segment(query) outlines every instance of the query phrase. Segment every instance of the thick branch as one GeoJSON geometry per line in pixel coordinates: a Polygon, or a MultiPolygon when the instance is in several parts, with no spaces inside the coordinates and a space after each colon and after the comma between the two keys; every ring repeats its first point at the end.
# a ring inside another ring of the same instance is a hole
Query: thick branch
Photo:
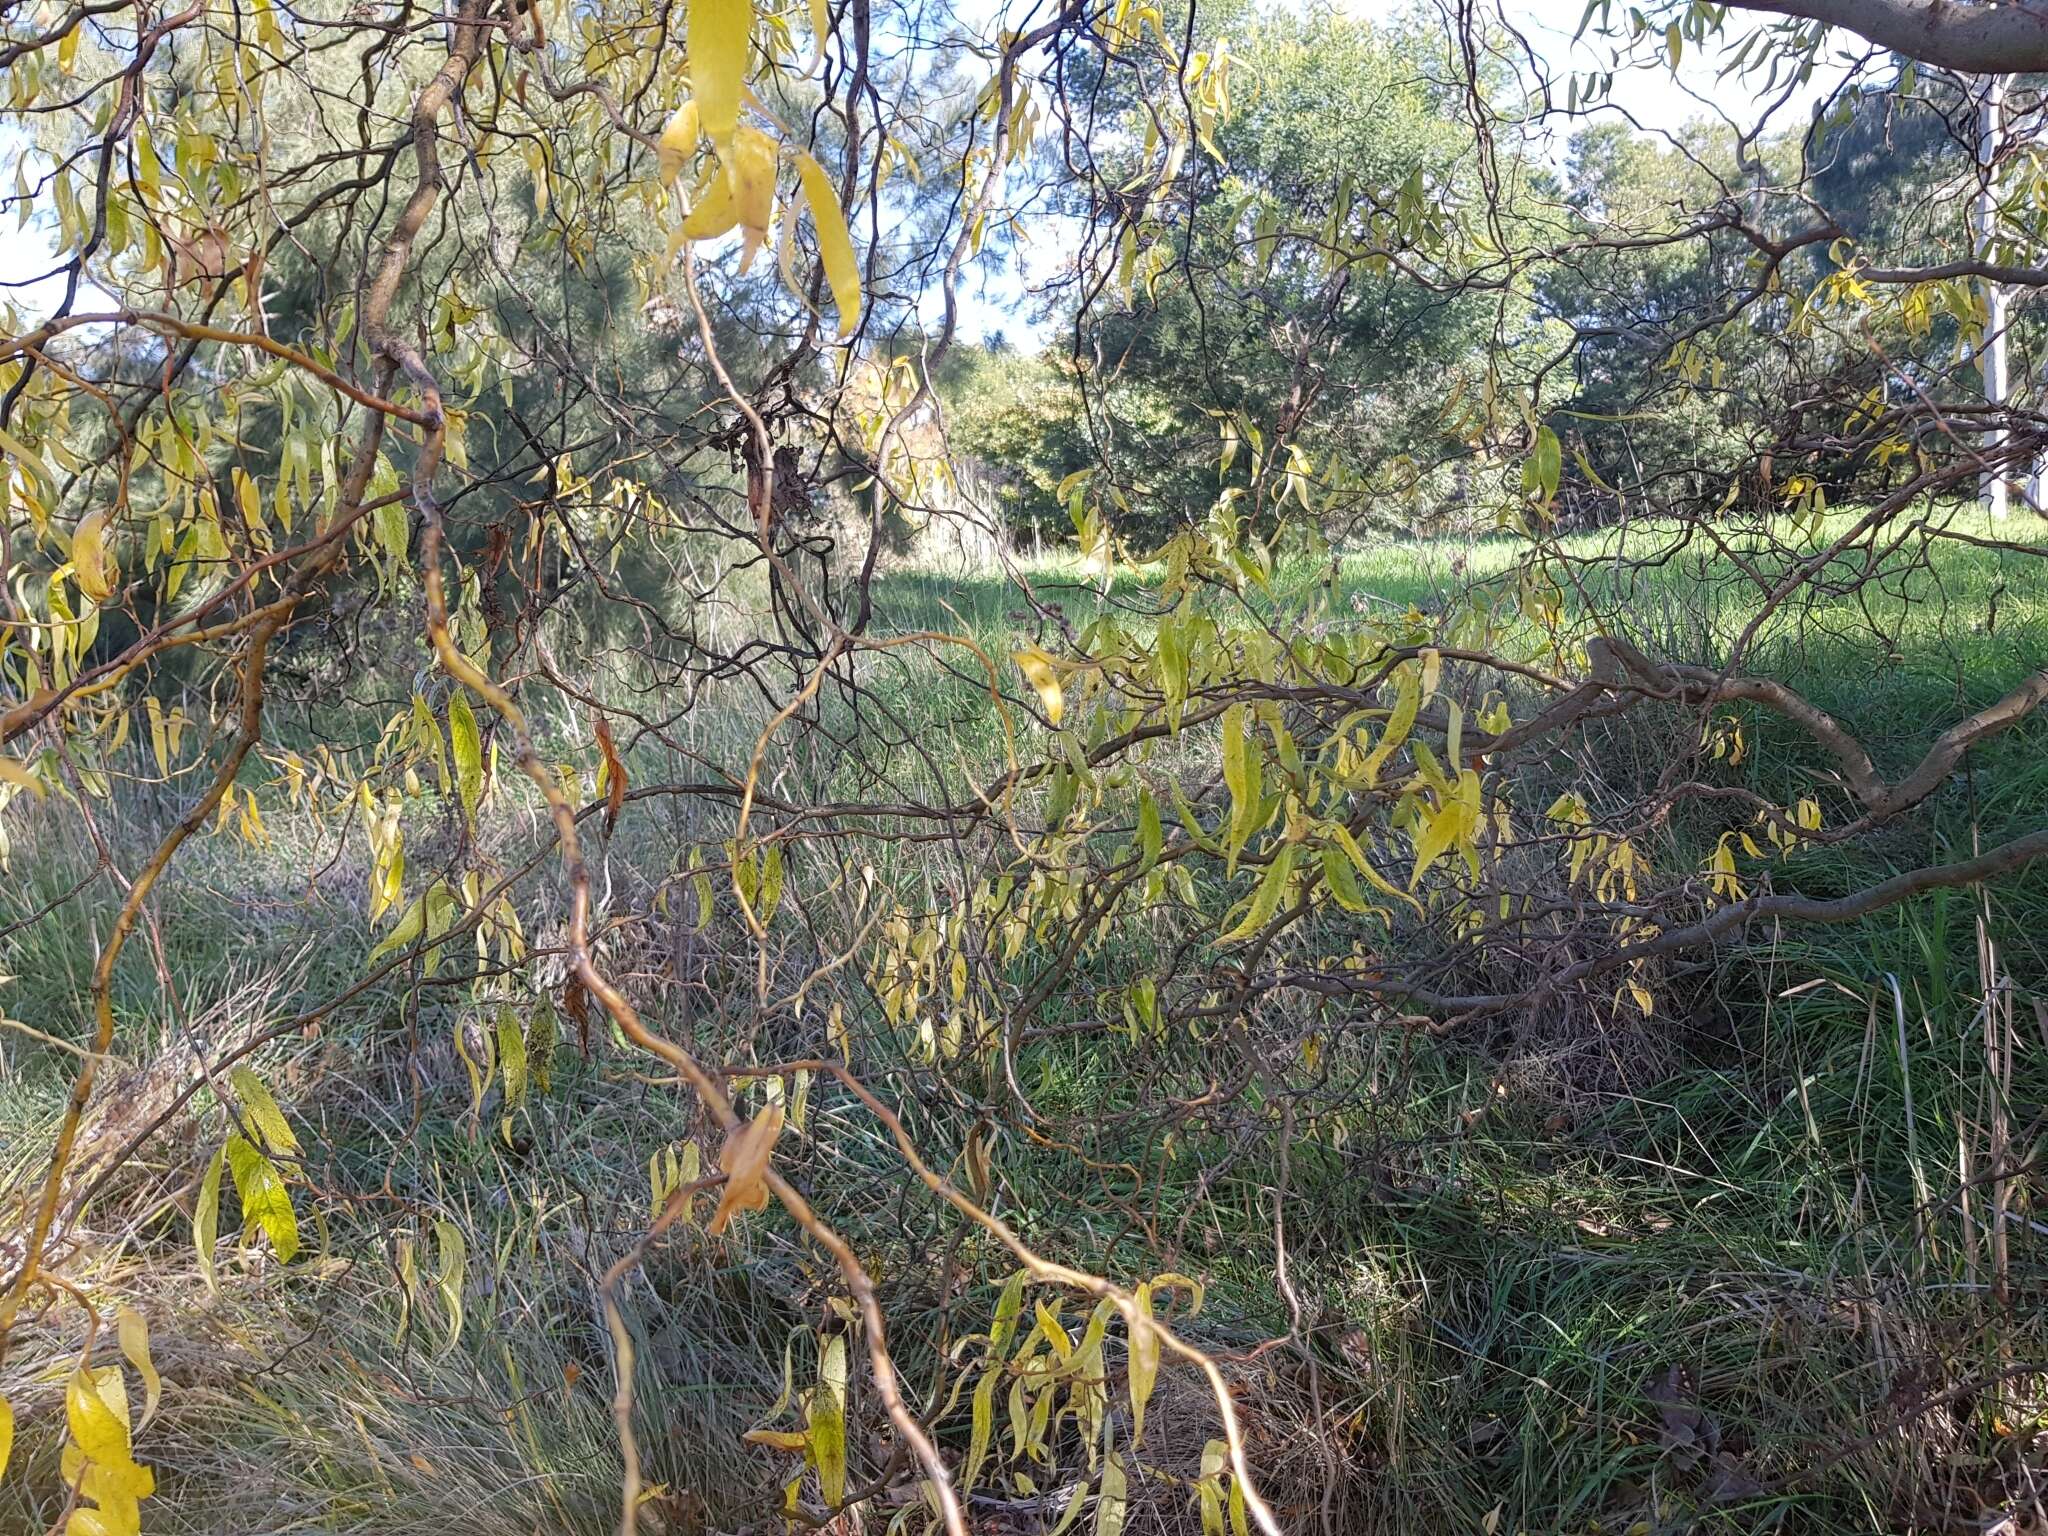
{"type": "Polygon", "coordinates": [[[1872,42],[1919,61],[1963,73],[2021,73],[2048,69],[2048,4],[2040,0],[2004,0],[1998,4],[1972,3],[1968,0],[1743,0],[1742,9],[1817,21],[1853,31],[1872,42]]]}
{"type": "Polygon", "coordinates": [[[1953,725],[1934,742],[1916,765],[1894,785],[1882,779],[1864,746],[1829,714],[1786,685],[1773,679],[1725,675],[1706,666],[1654,662],[1627,642],[1608,636],[1595,645],[1621,661],[1632,676],[1654,694],[1675,692],[1689,701],[1704,703],[1743,701],[1757,702],[1800,726],[1833,757],[1842,778],[1875,825],[1919,804],[1947,779],[1970,747],[2023,721],[2048,698],[2048,669],[2032,674],[1998,700],[1953,725]]]}

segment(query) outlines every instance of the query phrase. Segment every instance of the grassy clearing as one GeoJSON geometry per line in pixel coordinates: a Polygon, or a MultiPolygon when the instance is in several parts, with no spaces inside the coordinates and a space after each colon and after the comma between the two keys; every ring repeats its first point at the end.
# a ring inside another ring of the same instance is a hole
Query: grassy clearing
{"type": "MultiPolygon", "coordinates": [[[[2048,1101],[2048,1033],[2030,1001],[2048,973],[2048,878],[2036,872],[1978,897],[1953,892],[1840,928],[1726,954],[1638,1032],[1588,1040],[1532,1032],[1476,1041],[1333,1030],[1317,1070],[1352,1104],[1332,1133],[1294,1143],[1280,1207],[1310,1349],[1234,1367],[1242,1407],[1290,1527],[1347,1531],[1949,1530],[2025,1504],[2038,1457],[2044,1251],[2025,1182],[1984,1173],[2032,1157],[2048,1101]]],[[[309,1257],[283,1270],[245,1249],[209,1289],[194,1263],[186,1212],[223,1120],[205,1088],[79,1221],[98,1283],[151,1315],[169,1392],[138,1452],[158,1470],[147,1531],[604,1532],[617,1521],[610,1358],[592,1281],[649,1222],[648,1158],[704,1127],[613,1041],[556,1053],[554,1088],[511,1117],[473,1096],[458,1048],[461,1001],[424,982],[364,991],[312,1031],[284,1034],[254,1058],[302,1129],[309,1257]],[[461,1327],[433,1285],[400,1310],[396,1241],[426,1244],[437,1220],[462,1232],[461,1327]]],[[[1071,1118],[1098,1175],[1077,1182],[1071,1154],[1019,1140],[1003,1163],[1003,1211],[1059,1257],[1131,1278],[1171,1266],[1206,1279],[1205,1340],[1248,1347],[1291,1324],[1273,1281],[1275,1148],[1195,1127],[1168,1147],[1123,1135],[1118,1113],[1142,1080],[1146,1053],[1118,1038],[1049,1036],[1015,1064],[1048,1117],[1071,1118]],[[1116,1197],[1144,1180],[1154,1228],[1135,1231],[1116,1197]]],[[[120,977],[119,1099],[156,1106],[190,1082],[196,1060],[349,986],[362,970],[362,838],[277,806],[266,847],[216,835],[192,847],[120,977]]],[[[787,1461],[733,1433],[773,1417],[789,1348],[799,1382],[830,1275],[779,1219],[718,1243],[680,1232],[626,1293],[656,1531],[732,1530],[776,1496],[787,1461]]],[[[2048,593],[2014,590],[1996,559],[1955,541],[1878,606],[1812,604],[1763,636],[1793,683],[1861,730],[1888,770],[1915,757],[1935,730],[2048,656],[2048,593]]],[[[1007,1265],[900,1189],[893,1151],[845,1098],[820,1087],[787,1159],[802,1187],[825,1194],[879,1275],[913,1398],[939,1390],[946,1286],[990,1298],[1007,1265]]],[[[6,1012],[61,1042],[81,1039],[85,971],[117,896],[52,822],[10,813],[11,877],[0,893],[6,1012]],[[28,919],[81,882],[85,895],[59,922],[28,919]]],[[[900,784],[930,789],[963,760],[982,773],[1003,761],[998,716],[972,666],[904,650],[869,674],[900,784]]],[[[680,962],[672,932],[643,921],[616,929],[607,957],[661,1027],[722,1043],[739,1039],[745,960],[712,936],[680,962]]],[[[1900,863],[2035,827],[2048,809],[2048,757],[2038,723],[1984,748],[1972,773],[1889,851],[1900,863]]],[[[1724,555],[1681,550],[1647,586],[1601,586],[1606,534],[1565,541],[1585,602],[1637,624],[1739,626],[1748,602],[1724,555]]],[[[41,1530],[59,1516],[53,1422],[76,1334],[53,1329],[0,1365],[0,1383],[25,1417],[16,1471],[0,1484],[0,1530],[41,1530]]],[[[1342,561],[1332,599],[1433,607],[1456,582],[1507,572],[1513,545],[1393,542],[1342,561]]],[[[680,720],[628,742],[636,782],[692,781],[748,743],[769,705],[713,686],[680,720]]],[[[35,1174],[72,1067],[64,1050],[11,1030],[0,1044],[0,1174],[35,1174]]],[[[1015,627],[1005,583],[905,570],[886,576],[877,601],[885,629],[966,629],[999,656],[1015,627]]],[[[853,1056],[941,1161],[961,1151],[975,1112],[868,1017],[853,1017],[853,1056]]],[[[596,850],[615,912],[644,911],[718,827],[654,801],[631,833],[596,850]]],[[[1813,781],[1811,752],[1758,718],[1743,780],[1777,794],[1813,781]]],[[[369,696],[285,712],[285,734],[374,736],[390,706],[369,696]]],[[[1170,1382],[1156,1462],[1186,1476],[1204,1433],[1198,1392],[1170,1382]]],[[[130,862],[176,810],[161,791],[110,806],[101,833],[130,862]]],[[[1131,595],[1053,563],[1031,573],[1078,620],[1131,595]]],[[[1144,1478],[1128,1530],[1195,1529],[1186,1488],[1144,1478]]],[[[788,794],[871,791],[871,765],[851,759],[808,763],[788,794]]],[[[560,913],[546,861],[518,889],[537,939],[560,913]]],[[[450,831],[447,802],[429,791],[407,813],[423,851],[450,831]]],[[[1791,872],[1806,890],[1883,873],[1806,859],[1791,872]]],[[[509,796],[491,833],[510,863],[528,830],[509,796]]],[[[768,1061],[816,1046],[797,1033],[737,1045],[768,1061]]],[[[1711,826],[1678,825],[1669,856],[1695,858],[1711,826]]],[[[118,1145],[134,1116],[98,1121],[86,1152],[118,1145]]],[[[940,1433],[965,1444],[957,1407],[940,1433]]]]}

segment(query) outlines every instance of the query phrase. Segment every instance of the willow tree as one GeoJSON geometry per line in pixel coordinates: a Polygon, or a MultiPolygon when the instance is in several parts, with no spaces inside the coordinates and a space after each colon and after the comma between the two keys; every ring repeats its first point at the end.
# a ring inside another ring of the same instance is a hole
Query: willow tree
{"type": "MultiPolygon", "coordinates": [[[[176,1191],[209,1284],[222,1253],[297,1258],[303,1219],[368,1221],[406,1311],[476,1329],[472,1215],[425,1180],[413,1194],[314,1156],[263,1053],[374,994],[410,1040],[426,1014],[467,1076],[470,1129],[513,1147],[561,1047],[620,1054],[695,1109],[688,1148],[655,1147],[641,1229],[591,1262],[606,1324],[625,1531],[648,1508],[624,1285],[666,1243],[701,1254],[775,1223],[832,1278],[768,1424],[725,1423],[783,1474],[765,1513],[815,1526],[879,1504],[964,1532],[974,1499],[1046,1507],[1023,1467],[1062,1461],[1108,1532],[1147,1467],[1163,1363],[1200,1372],[1213,1436],[1179,1476],[1206,1527],[1278,1529],[1220,1363],[1185,1322],[1200,1301],[1135,1167],[1088,1156],[1075,1127],[1117,1122],[1180,1160],[1346,1133],[1372,1075],[1356,1041],[1544,1016],[1636,1025],[1690,1004],[1708,961],[1752,933],[1855,917],[2018,869],[2048,850],[2038,826],[1949,857],[1929,813],[1979,747],[2028,724],[2048,690],[2035,635],[1912,743],[1884,742],[1778,675],[1813,633],[1871,613],[1852,639],[1889,656],[1901,623],[1865,603],[1964,543],[2038,561],[2020,533],[1978,534],[1948,507],[1996,454],[2031,463],[2044,419],[2021,400],[1988,412],[1968,373],[1985,321],[1978,280],[2033,283],[2041,181],[1994,157],[2003,232],[1992,260],[1945,196],[1911,235],[1967,254],[1897,263],[1830,217],[1820,175],[1836,118],[1694,148],[1684,201],[1614,210],[1569,205],[1528,136],[1605,88],[1552,79],[1502,20],[1436,27],[1430,105],[1459,131],[1361,171],[1321,144],[1304,180],[1228,176],[1238,57],[1200,14],[1129,3],[1046,7],[993,35],[922,3],[365,6],[114,3],[7,16],[8,121],[24,149],[10,207],[51,242],[53,277],[0,340],[7,580],[0,646],[9,836],[95,850],[80,887],[26,921],[62,924],[102,897],[68,1104],[16,1202],[0,1340],[66,1351],[61,1393],[32,1403],[74,1531],[137,1531],[154,1486],[142,1437],[160,1392],[149,1341],[94,1233],[95,1199],[154,1173],[148,1148],[178,1127],[206,1150],[176,1191]],[[877,594],[890,518],[982,518],[954,480],[934,392],[971,264],[1015,250],[1046,180],[1068,193],[1051,236],[1071,245],[1072,372],[1101,462],[1056,487],[1091,585],[1058,596],[1017,568],[1002,636],[897,620],[877,594]],[[170,1080],[103,1082],[101,1063],[176,998],[157,913],[195,839],[265,841],[289,814],[361,866],[348,983],[173,1061],[170,1080]],[[1164,520],[1112,428],[1121,371],[1152,328],[1222,304],[1253,314],[1230,364],[1266,384],[1207,402],[1209,504],[1164,520]],[[1347,587],[1340,538],[1378,503],[1498,533],[1503,559],[1406,604],[1347,587]],[[1112,1275],[1071,1266],[1005,1197],[1004,1154],[1053,1157],[1135,1233],[1112,1275]],[[1579,443],[1669,399],[1763,422],[1739,462],[1659,462],[1616,484],[1579,443]],[[1342,344],[1379,314],[1459,315],[1458,356],[1387,376],[1401,431],[1355,432],[1342,344]],[[1700,254],[1683,308],[1556,305],[1569,275],[1679,249],[1700,254]],[[1119,1063],[1101,1101],[1056,1106],[1025,1055],[1079,1037],[1119,1063]],[[1641,394],[1599,414],[1566,406],[1589,340],[1655,360],[1641,394]],[[102,837],[107,806],[146,789],[177,801],[139,854],[102,837]],[[1653,579],[1704,550],[1735,590],[1661,611],[1653,579]],[[901,1259],[906,1225],[931,1285],[892,1316],[874,1258],[901,1259]],[[1594,555],[1560,531],[1571,500],[1626,527],[1594,555]],[[834,1150],[856,1121],[888,1159],[882,1220],[875,1167],[834,1150]],[[1893,474],[1843,514],[1829,497],[1873,465],[1893,474]]],[[[1745,73],[1801,69],[1824,34],[1697,4],[1610,24],[1618,65],[1720,46],[1745,73]]],[[[1904,112],[1951,112],[1954,94],[1874,58],[1856,82],[1904,112]]]]}

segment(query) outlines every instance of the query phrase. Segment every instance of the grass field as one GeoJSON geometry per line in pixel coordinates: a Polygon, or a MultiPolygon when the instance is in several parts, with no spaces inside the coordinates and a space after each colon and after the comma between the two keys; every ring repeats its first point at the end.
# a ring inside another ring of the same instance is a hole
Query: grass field
{"type": "MultiPolygon", "coordinates": [[[[1236,1383],[1279,1508],[1295,1530],[1514,1532],[1987,1530],[2002,1513],[2024,1522],[2043,1418],[2045,1229],[2027,1199],[2039,1175],[1985,1180],[2000,1163],[2032,1166],[2048,1105],[2048,874],[2037,870],[1982,893],[1951,891],[1816,934],[1766,935],[1717,957],[1683,1012],[1606,1040],[1353,1034],[1332,1039],[1327,1071],[1356,1090],[1342,1136],[1298,1140],[1279,1201],[1308,1348],[1243,1366],[1236,1383]]],[[[501,1132],[498,1104],[474,1099],[455,1042],[460,1000],[423,983],[374,987],[253,1057],[300,1127],[306,1256],[282,1267],[248,1247],[205,1282],[186,1215],[220,1126],[204,1090],[99,1191],[79,1228],[93,1282],[151,1317],[167,1392],[136,1453],[157,1470],[145,1532],[599,1532],[615,1527],[618,1471],[607,1346],[591,1280],[649,1222],[649,1157],[700,1129],[675,1092],[614,1044],[557,1052],[554,1083],[501,1132]],[[419,1268],[454,1276],[402,1304],[395,1232],[420,1234],[419,1268]],[[462,1235],[463,1264],[424,1237],[440,1220],[462,1235]]],[[[117,1098],[86,1141],[85,1166],[195,1075],[199,1059],[350,988],[364,972],[362,837],[282,803],[265,806],[267,844],[218,833],[189,848],[118,980],[117,1098]]],[[[1228,1350],[1288,1331],[1291,1312],[1273,1282],[1273,1150],[1193,1127],[1170,1146],[1120,1142],[1117,1114],[1143,1064],[1119,1035],[1042,1041],[1018,1065],[1047,1114],[1071,1111],[1092,1164],[1143,1169],[1157,1230],[1132,1232],[1106,1174],[1077,1193],[1073,1158],[1019,1138],[1004,1164],[1006,1214],[1058,1258],[1127,1278],[1178,1267],[1208,1282],[1201,1337],[1228,1350]]],[[[729,1530],[775,1494],[787,1462],[736,1433],[773,1416],[792,1336],[805,1349],[826,1277],[786,1220],[770,1219],[719,1245],[679,1235],[628,1292],[655,1531],[729,1530]]],[[[1770,626],[1761,653],[1896,769],[1941,728],[2048,659],[2048,596],[1982,549],[1954,540],[1875,603],[1846,593],[1770,626]]],[[[16,801],[0,913],[0,1007],[25,1030],[0,1031],[0,1179],[36,1176],[74,1064],[88,969],[119,892],[57,817],[16,801]]],[[[991,1298],[1007,1272],[1000,1256],[899,1191],[893,1150],[849,1102],[821,1092],[789,1160],[875,1262],[913,1397],[941,1381],[941,1271],[991,1298]]],[[[2039,827],[2048,816],[2048,734],[2038,722],[1990,743],[1937,805],[1852,866],[1801,859],[1791,877],[1820,892],[2039,827]]],[[[1583,603],[1652,635],[1732,634],[1750,603],[1725,556],[1688,549],[1622,586],[1607,533],[1564,542],[1583,603]]],[[[909,649],[878,663],[869,684],[906,746],[891,773],[929,792],[952,761],[999,765],[1002,741],[984,685],[909,649]]],[[[41,1531],[59,1517],[55,1416],[76,1338],[54,1329],[0,1365],[23,1425],[0,1499],[0,1530],[41,1531]]],[[[1520,547],[1507,541],[1388,543],[1339,562],[1332,611],[1374,601],[1431,609],[1458,583],[1509,570],[1520,547]]],[[[876,598],[883,631],[964,630],[1005,651],[1017,595],[1002,579],[899,569],[876,598]]],[[[630,754],[635,782],[682,781],[742,751],[771,704],[723,684],[630,754]]],[[[646,901],[716,829],[679,803],[650,801],[599,857],[618,911],[646,901]]],[[[1140,1479],[1126,1530],[1199,1530],[1183,1463],[1207,1435],[1197,1386],[1162,1386],[1157,1476],[1140,1479]]],[[[278,743],[373,740],[407,688],[376,677],[279,705],[278,743]]],[[[870,1056],[871,1078],[940,1160],[960,1151],[976,1113],[914,1059],[870,1056]]],[[[721,1043],[719,955],[697,995],[660,990],[661,945],[627,926],[608,955],[664,1027],[721,1043]]],[[[138,858],[190,790],[184,783],[126,793],[94,809],[117,865],[138,858]]],[[[1813,781],[1811,749],[1758,721],[1748,782],[1775,794],[1813,781]]],[[[1051,563],[1030,574],[1077,619],[1131,594],[1051,563]]],[[[484,837],[508,868],[533,847],[527,809],[503,794],[484,837]]],[[[827,759],[795,766],[780,793],[861,791],[859,766],[827,759]]],[[[446,803],[429,792],[406,812],[423,868],[450,838],[446,803]]],[[[518,888],[536,940],[561,913],[546,860],[518,888]]],[[[967,1438],[959,1409],[940,1418],[949,1445],[967,1438]]],[[[764,1060],[800,1042],[746,1041],[764,1060]]]]}

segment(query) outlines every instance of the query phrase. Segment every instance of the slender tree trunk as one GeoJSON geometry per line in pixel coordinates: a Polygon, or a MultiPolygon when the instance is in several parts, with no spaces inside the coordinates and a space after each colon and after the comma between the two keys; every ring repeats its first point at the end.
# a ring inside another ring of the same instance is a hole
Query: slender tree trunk
{"type": "MultiPolygon", "coordinates": [[[[1978,152],[1981,179],[1976,205],[1976,235],[1980,255],[1992,259],[1997,217],[1994,164],[2003,130],[2005,76],[1984,76],[1984,89],[1979,109],[1978,152]]],[[[2006,293],[2001,283],[1985,280],[1986,330],[1980,357],[1986,401],[1996,410],[2007,403],[2006,341],[2008,314],[2006,293]]],[[[1980,496],[1992,519],[2004,519],[2008,510],[2008,485],[2002,467],[1987,468],[1980,478],[1980,496]]],[[[1984,450],[1993,455],[2004,444],[2005,431],[1995,428],[1984,435],[1984,450]]]]}

